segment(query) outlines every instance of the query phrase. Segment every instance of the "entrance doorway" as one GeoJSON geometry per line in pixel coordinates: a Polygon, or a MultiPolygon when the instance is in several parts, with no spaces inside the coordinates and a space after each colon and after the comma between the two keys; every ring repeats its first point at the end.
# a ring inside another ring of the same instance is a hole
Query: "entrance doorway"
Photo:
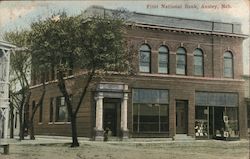
{"type": "Polygon", "coordinates": [[[104,131],[108,129],[111,136],[119,136],[120,128],[120,100],[118,99],[104,99],[103,114],[103,127],[104,131]]]}
{"type": "Polygon", "coordinates": [[[176,134],[187,134],[188,126],[188,105],[187,103],[189,102],[182,100],[177,100],[176,103],[176,134]]]}

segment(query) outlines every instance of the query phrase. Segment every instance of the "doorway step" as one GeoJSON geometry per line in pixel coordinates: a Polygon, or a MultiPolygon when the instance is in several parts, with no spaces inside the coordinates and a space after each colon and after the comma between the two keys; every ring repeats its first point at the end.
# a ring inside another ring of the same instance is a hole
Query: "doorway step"
{"type": "Polygon", "coordinates": [[[174,140],[177,141],[195,141],[195,138],[192,137],[185,134],[177,134],[174,136],[174,140]]]}

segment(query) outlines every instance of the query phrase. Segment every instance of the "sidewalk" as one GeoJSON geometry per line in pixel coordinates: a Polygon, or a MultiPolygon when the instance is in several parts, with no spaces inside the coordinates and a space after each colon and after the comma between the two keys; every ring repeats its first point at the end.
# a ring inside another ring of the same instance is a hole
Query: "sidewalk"
{"type": "MultiPolygon", "coordinates": [[[[111,138],[109,142],[108,140],[107,143],[123,143],[130,144],[128,143],[135,144],[161,144],[174,143],[185,144],[196,143],[229,143],[227,144],[234,143],[232,144],[248,143],[249,141],[244,139],[244,140],[231,141],[213,140],[186,140],[180,141],[182,140],[174,141],[170,138],[132,138],[122,141],[121,141],[117,138],[111,138]]],[[[25,139],[20,141],[17,136],[13,139],[1,139],[1,143],[14,144],[18,144],[16,145],[22,144],[20,145],[35,144],[41,144],[39,145],[46,144],[60,144],[71,143],[72,141],[71,137],[61,136],[50,136],[36,135],[35,138],[35,140],[30,140],[28,135],[25,139]]],[[[89,138],[82,137],[78,137],[79,144],[80,143],[90,143],[88,142],[97,143],[104,143],[106,142],[100,141],[93,141],[89,138]]]]}

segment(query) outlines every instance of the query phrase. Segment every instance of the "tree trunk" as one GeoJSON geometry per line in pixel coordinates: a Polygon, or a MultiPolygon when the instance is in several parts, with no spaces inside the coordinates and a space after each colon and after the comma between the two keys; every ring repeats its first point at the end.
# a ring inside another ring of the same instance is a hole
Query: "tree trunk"
{"type": "Polygon", "coordinates": [[[24,140],[24,130],[23,126],[24,128],[23,121],[23,110],[22,106],[19,110],[19,122],[20,126],[19,131],[19,140],[24,140]]]}
{"type": "Polygon", "coordinates": [[[71,121],[72,135],[72,142],[71,147],[78,147],[79,145],[77,133],[77,129],[76,124],[77,126],[76,121],[76,116],[71,115],[73,116],[71,116],[71,121]]]}
{"type": "Polygon", "coordinates": [[[35,140],[34,131],[35,133],[34,128],[34,120],[35,114],[38,108],[38,107],[42,107],[43,106],[43,102],[46,91],[45,86],[45,82],[43,79],[43,91],[38,103],[36,105],[34,109],[33,111],[32,109],[32,112],[30,120],[29,124],[30,123],[29,127],[30,129],[30,138],[31,140],[35,140]]]}
{"type": "Polygon", "coordinates": [[[14,138],[14,113],[13,115],[14,111],[13,103],[11,101],[10,106],[10,138],[14,138]]]}
{"type": "Polygon", "coordinates": [[[35,140],[34,131],[34,127],[33,118],[30,122],[30,140],[35,140]]]}

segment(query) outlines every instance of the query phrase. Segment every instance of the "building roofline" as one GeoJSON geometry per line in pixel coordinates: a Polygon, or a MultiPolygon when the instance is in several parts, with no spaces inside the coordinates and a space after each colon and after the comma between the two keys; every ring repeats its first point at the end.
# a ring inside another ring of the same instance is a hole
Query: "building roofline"
{"type": "Polygon", "coordinates": [[[152,14],[139,12],[134,12],[132,13],[138,14],[151,16],[162,17],[171,18],[183,20],[189,20],[196,21],[207,22],[211,22],[225,24],[236,24],[240,25],[240,23],[234,23],[224,22],[213,20],[209,21],[209,20],[196,19],[190,18],[177,17],[165,15],[152,14]]]}
{"type": "Polygon", "coordinates": [[[245,39],[249,38],[249,35],[243,34],[230,33],[224,32],[208,31],[201,30],[195,29],[190,29],[175,27],[171,27],[156,25],[152,25],[140,23],[130,23],[128,22],[125,24],[138,27],[146,28],[157,29],[163,30],[167,30],[175,32],[186,32],[200,34],[215,35],[219,36],[223,36],[236,37],[245,39]]]}
{"type": "MultiPolygon", "coordinates": [[[[239,23],[233,23],[216,21],[208,20],[194,19],[190,18],[176,17],[164,15],[150,14],[149,13],[133,12],[125,10],[124,13],[121,9],[121,14],[125,16],[125,22],[130,25],[130,24],[134,24],[136,26],[144,27],[148,28],[157,29],[161,29],[173,31],[189,32],[196,33],[226,36],[243,38],[245,39],[249,37],[249,35],[245,34],[242,33],[241,28],[241,24],[239,23]]],[[[89,14],[89,16],[95,15],[95,14],[103,16],[107,15],[111,15],[117,10],[113,9],[109,9],[105,8],[102,6],[97,6],[95,5],[88,8],[83,12],[89,14]]]]}

